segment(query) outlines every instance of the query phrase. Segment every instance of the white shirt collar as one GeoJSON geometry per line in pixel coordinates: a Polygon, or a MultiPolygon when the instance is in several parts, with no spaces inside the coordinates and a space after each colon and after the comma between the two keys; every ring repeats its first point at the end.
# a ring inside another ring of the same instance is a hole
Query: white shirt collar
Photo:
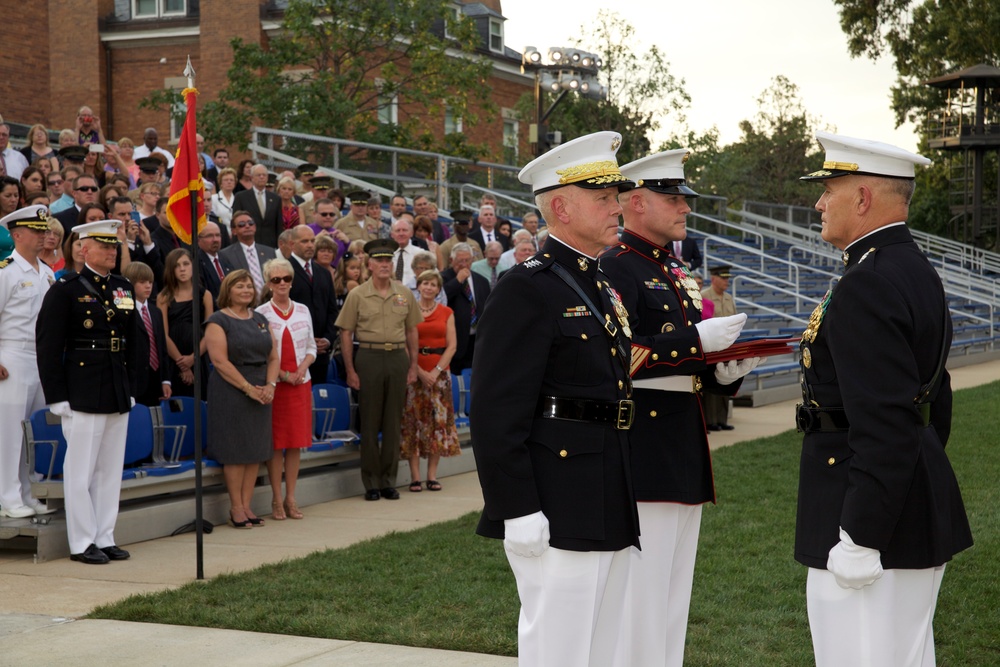
{"type": "Polygon", "coordinates": [[[579,250],[571,246],[560,239],[556,236],[550,232],[549,237],[557,241],[568,248],[572,250],[576,253],[584,256],[592,260],[597,260],[597,258],[586,254],[579,250]]]}

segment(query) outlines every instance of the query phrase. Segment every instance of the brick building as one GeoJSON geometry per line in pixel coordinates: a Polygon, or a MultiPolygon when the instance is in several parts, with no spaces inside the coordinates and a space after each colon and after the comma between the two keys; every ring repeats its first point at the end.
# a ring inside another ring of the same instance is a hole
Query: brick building
{"type": "MultiPolygon", "coordinates": [[[[144,127],[157,127],[161,146],[175,143],[180,127],[173,127],[168,111],[138,110],[138,101],[157,89],[185,87],[181,73],[188,55],[196,71],[200,105],[213,100],[224,86],[233,57],[229,42],[234,36],[264,45],[278,29],[288,0],[50,0],[6,14],[5,47],[0,54],[0,78],[3,82],[0,112],[7,121],[29,125],[39,122],[54,130],[74,127],[77,108],[88,104],[101,119],[106,138],[113,141],[126,136],[141,144],[144,127]]],[[[522,94],[533,91],[533,77],[520,73],[520,54],[504,45],[501,0],[456,0],[451,7],[474,20],[481,37],[480,52],[493,60],[493,73],[489,85],[498,113],[494,122],[463,129],[459,119],[440,117],[440,135],[448,131],[467,131],[469,140],[494,146],[492,159],[517,163],[528,155],[527,128],[514,117],[514,107],[522,94]]],[[[401,99],[398,107],[401,113],[415,112],[401,99]]]]}

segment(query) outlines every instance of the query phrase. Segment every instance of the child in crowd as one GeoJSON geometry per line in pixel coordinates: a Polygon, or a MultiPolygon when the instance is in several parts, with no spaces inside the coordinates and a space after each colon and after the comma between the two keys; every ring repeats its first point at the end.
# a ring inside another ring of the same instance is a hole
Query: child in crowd
{"type": "Polygon", "coordinates": [[[135,396],[136,402],[150,407],[158,405],[161,399],[171,398],[170,370],[162,314],[149,300],[153,287],[154,274],[151,268],[143,262],[133,261],[123,272],[124,277],[132,283],[135,305],[141,326],[137,342],[140,362],[138,366],[135,396]]]}

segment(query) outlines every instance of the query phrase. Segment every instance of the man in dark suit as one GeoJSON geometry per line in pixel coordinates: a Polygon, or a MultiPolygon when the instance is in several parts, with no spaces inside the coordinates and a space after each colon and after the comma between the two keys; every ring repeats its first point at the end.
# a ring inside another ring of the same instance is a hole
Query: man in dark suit
{"type": "Polygon", "coordinates": [[[256,243],[255,238],[256,224],[249,212],[241,210],[234,210],[231,223],[236,242],[219,251],[220,258],[226,260],[233,269],[243,269],[249,272],[259,295],[263,287],[263,266],[267,261],[276,257],[276,248],[256,243]]]}
{"type": "Polygon", "coordinates": [[[131,283],[111,273],[117,258],[119,221],[100,221],[78,226],[86,267],[79,273],[69,273],[51,287],[44,298],[36,323],[36,344],[40,381],[51,412],[61,417],[68,446],[64,466],[66,521],[71,559],[88,564],[100,564],[129,558],[129,553],[116,546],[113,533],[117,518],[129,412],[136,382],[137,348],[129,344],[139,333],[131,283]]]}
{"type": "Polygon", "coordinates": [[[221,244],[221,235],[219,226],[213,222],[207,222],[198,234],[198,254],[200,275],[204,286],[213,295],[213,301],[217,299],[222,280],[232,269],[232,265],[225,259],[220,256],[221,244]]]}
{"type": "Polygon", "coordinates": [[[315,234],[307,225],[300,225],[291,230],[294,234],[291,247],[292,253],[289,259],[294,271],[294,278],[290,294],[290,299],[308,306],[313,322],[313,327],[317,348],[316,360],[310,368],[310,374],[314,384],[324,384],[327,380],[329,361],[333,342],[337,333],[335,324],[339,311],[332,279],[328,271],[312,262],[315,251],[315,234]]]}
{"type": "Polygon", "coordinates": [[[59,212],[53,216],[62,224],[67,238],[73,230],[77,223],[81,207],[86,204],[97,203],[99,188],[95,179],[88,175],[81,175],[73,180],[72,189],[72,194],[74,201],[74,206],[59,212]]]}
{"type": "Polygon", "coordinates": [[[629,622],[623,627],[622,646],[627,647],[629,658],[621,664],[681,667],[703,504],[716,501],[708,441],[701,403],[702,391],[733,396],[741,385],[740,377],[757,366],[757,358],[735,362],[732,374],[726,364],[707,364],[705,354],[726,348],[738,337],[747,316],[701,320],[702,299],[689,270],[668,251],[674,241],[686,236],[687,198],[698,195],[684,183],[683,166],[686,148],[659,153],[622,166],[621,173],[640,186],[620,195],[625,227],[618,244],[612,246],[601,256],[601,267],[611,279],[628,313],[631,331],[631,366],[636,414],[630,433],[632,475],[642,534],[642,551],[631,551],[627,605],[629,622]]]}
{"type": "Polygon", "coordinates": [[[487,351],[475,356],[472,378],[472,440],[486,508],[476,531],[482,536],[503,539],[506,556],[517,581],[521,607],[518,632],[518,654],[521,667],[617,664],[614,658],[624,607],[630,548],[639,546],[638,524],[630,479],[628,432],[633,416],[628,357],[629,351],[627,315],[595,258],[602,249],[617,242],[618,189],[632,184],[620,174],[614,157],[622,136],[613,132],[600,132],[567,142],[528,164],[518,178],[531,185],[542,213],[554,231],[540,253],[509,271],[490,296],[478,328],[479,345],[487,351]],[[560,172],[572,174],[572,182],[560,182],[560,172]]]}
{"type": "Polygon", "coordinates": [[[493,205],[486,204],[480,207],[478,216],[479,226],[474,230],[469,233],[469,237],[479,243],[481,248],[485,248],[487,243],[494,241],[498,242],[503,246],[503,250],[506,251],[510,249],[510,238],[504,234],[498,233],[495,228],[498,220],[493,205]]]}
{"type": "Polygon", "coordinates": [[[914,188],[915,164],[930,165],[929,159],[887,144],[821,132],[816,135],[827,154],[823,168],[802,178],[817,181],[825,188],[815,207],[822,215],[822,238],[844,251],[845,274],[815,310],[800,341],[804,402],[797,409],[797,422],[803,436],[794,558],[809,568],[806,587],[808,614],[817,665],[935,665],[932,621],[946,562],[973,542],[959,487],[945,450],[951,423],[952,390],[945,363],[953,332],[942,282],[904,223],[914,188]]]}
{"type": "Polygon", "coordinates": [[[674,258],[679,260],[692,272],[696,271],[703,265],[703,257],[697,242],[693,239],[685,237],[684,239],[675,240],[671,243],[669,248],[671,253],[674,258]]]}
{"type": "Polygon", "coordinates": [[[452,248],[450,256],[451,266],[441,273],[448,304],[454,313],[457,341],[456,352],[451,362],[450,367],[452,373],[458,375],[466,368],[471,368],[475,349],[478,318],[482,315],[490,290],[489,280],[471,270],[473,255],[471,247],[464,243],[459,243],[452,248]]]}
{"type": "Polygon", "coordinates": [[[136,383],[133,396],[137,403],[152,407],[159,405],[160,400],[170,398],[172,393],[171,384],[170,358],[167,353],[165,331],[161,312],[150,299],[153,286],[153,273],[150,267],[143,262],[133,261],[124,272],[124,276],[132,284],[135,298],[137,316],[140,322],[139,333],[135,338],[137,366],[136,373],[136,383]]]}
{"type": "Polygon", "coordinates": [[[277,238],[281,228],[280,198],[274,192],[267,190],[268,176],[267,168],[263,165],[257,164],[252,167],[251,172],[252,188],[236,193],[234,200],[233,209],[247,211],[251,216],[256,224],[255,237],[256,242],[272,247],[277,247],[277,238]]]}

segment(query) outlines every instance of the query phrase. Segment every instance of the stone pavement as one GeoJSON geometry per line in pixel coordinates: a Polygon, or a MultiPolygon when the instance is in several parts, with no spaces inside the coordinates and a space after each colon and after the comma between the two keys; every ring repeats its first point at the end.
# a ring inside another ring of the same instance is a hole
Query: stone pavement
{"type": "MultiPolygon", "coordinates": [[[[65,559],[35,564],[30,554],[0,551],[0,665],[73,665],[112,659],[169,665],[187,664],[194,658],[207,664],[252,666],[321,665],[363,667],[378,665],[465,667],[516,666],[514,658],[397,646],[176,626],[79,619],[95,606],[136,594],[176,588],[195,579],[195,543],[193,533],[128,545],[133,559],[101,566],[87,566],[65,559]]],[[[318,550],[341,547],[393,531],[411,530],[482,509],[482,498],[475,472],[442,478],[443,492],[412,494],[401,488],[401,501],[366,502],[356,496],[304,508],[305,521],[268,521],[264,529],[236,530],[221,525],[204,538],[205,577],[251,569],[265,563],[303,556],[318,550]]],[[[736,430],[710,433],[712,449],[792,429],[794,400],[756,408],[737,408],[731,421],[736,430]]],[[[958,389],[1000,380],[1000,360],[952,370],[953,386],[958,389]]]]}

